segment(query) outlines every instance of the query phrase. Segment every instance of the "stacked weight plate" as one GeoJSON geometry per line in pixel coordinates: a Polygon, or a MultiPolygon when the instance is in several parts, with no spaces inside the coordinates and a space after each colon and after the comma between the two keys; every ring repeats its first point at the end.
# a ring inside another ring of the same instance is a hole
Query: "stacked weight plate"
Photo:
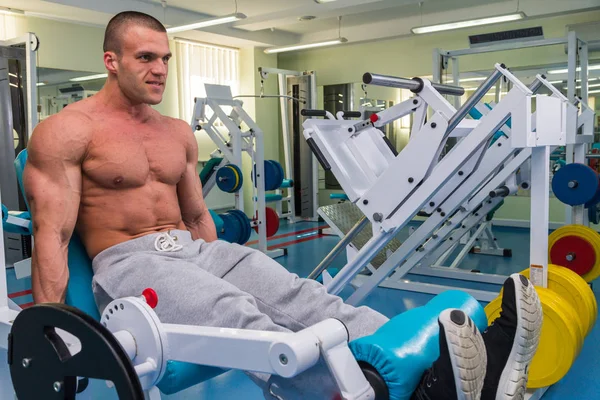
{"type": "Polygon", "coordinates": [[[579,275],[587,282],[591,282],[600,276],[600,236],[597,232],[590,228],[582,225],[567,225],[558,229],[551,233],[548,240],[549,256],[549,262],[553,264],[562,266],[573,271],[579,275]]]}
{"type": "Polygon", "coordinates": [[[249,240],[251,233],[251,228],[250,221],[243,211],[235,209],[219,215],[223,222],[223,226],[220,232],[218,232],[218,237],[231,243],[245,244],[249,240]]]}
{"type": "Polygon", "coordinates": [[[238,191],[242,188],[243,182],[243,176],[242,172],[238,166],[234,164],[226,164],[226,165],[218,169],[216,177],[216,183],[219,189],[227,193],[234,193],[238,191]]]}
{"type": "MultiPolygon", "coordinates": [[[[564,377],[581,351],[584,339],[588,335],[595,323],[598,312],[596,299],[591,289],[582,277],[570,270],[556,265],[548,265],[548,288],[536,287],[544,313],[540,340],[538,349],[530,366],[528,388],[536,389],[546,387],[554,384],[564,377]]],[[[488,304],[485,309],[490,323],[500,316],[502,291],[500,296],[488,304]]],[[[520,273],[529,278],[529,269],[520,273]]]]}
{"type": "MultiPolygon", "coordinates": [[[[283,168],[280,163],[274,160],[264,160],[265,190],[268,191],[275,190],[281,187],[284,179],[284,173],[283,168]]],[[[254,168],[252,178],[256,185],[256,168],[254,168]]]]}

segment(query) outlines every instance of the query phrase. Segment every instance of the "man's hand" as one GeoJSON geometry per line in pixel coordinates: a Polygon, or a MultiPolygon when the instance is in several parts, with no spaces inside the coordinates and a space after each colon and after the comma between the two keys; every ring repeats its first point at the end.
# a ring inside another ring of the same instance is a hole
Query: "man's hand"
{"type": "Polygon", "coordinates": [[[23,175],[24,185],[32,217],[33,233],[35,239],[32,257],[32,290],[35,303],[54,302],[64,302],[69,276],[67,260],[67,248],[76,223],[81,194],[81,164],[86,152],[89,141],[89,118],[78,112],[64,110],[39,124],[36,128],[28,145],[28,158],[23,175]]]}
{"type": "Polygon", "coordinates": [[[216,227],[204,200],[202,193],[202,185],[196,169],[198,162],[198,149],[196,140],[189,125],[182,121],[176,121],[177,125],[185,139],[186,155],[186,169],[184,175],[177,186],[177,193],[183,222],[191,233],[193,240],[202,239],[208,242],[217,240],[216,227]]]}

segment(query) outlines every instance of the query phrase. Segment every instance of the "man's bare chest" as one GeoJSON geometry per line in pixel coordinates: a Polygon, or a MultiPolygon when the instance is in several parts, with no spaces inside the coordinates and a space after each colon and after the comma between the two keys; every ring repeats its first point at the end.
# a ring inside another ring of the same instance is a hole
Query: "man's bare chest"
{"type": "Polygon", "coordinates": [[[152,181],[157,181],[171,185],[176,185],[185,171],[186,161],[185,147],[178,139],[165,130],[142,128],[135,126],[121,126],[114,129],[99,129],[95,131],[87,151],[87,155],[83,163],[83,170],[84,176],[102,187],[111,188],[130,188],[142,186],[152,181]]]}

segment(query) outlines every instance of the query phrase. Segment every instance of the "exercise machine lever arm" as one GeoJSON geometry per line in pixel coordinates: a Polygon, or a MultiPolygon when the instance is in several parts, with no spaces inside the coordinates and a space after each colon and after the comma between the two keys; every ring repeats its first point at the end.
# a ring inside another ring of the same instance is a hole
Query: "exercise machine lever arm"
{"type": "MultiPolygon", "coordinates": [[[[363,75],[363,83],[368,84],[405,89],[409,89],[415,93],[419,93],[423,87],[423,82],[421,78],[412,78],[412,79],[390,76],[371,73],[369,71],[363,75]]],[[[450,95],[461,96],[465,93],[464,88],[445,84],[432,83],[432,86],[440,93],[450,95]]]]}

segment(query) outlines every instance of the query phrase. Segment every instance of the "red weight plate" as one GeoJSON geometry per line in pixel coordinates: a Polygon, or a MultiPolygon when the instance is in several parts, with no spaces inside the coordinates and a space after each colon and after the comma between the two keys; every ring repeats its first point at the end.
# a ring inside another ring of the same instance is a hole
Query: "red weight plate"
{"type": "Polygon", "coordinates": [[[593,246],[583,238],[574,235],[570,236],[566,236],[556,241],[550,250],[550,263],[568,268],[581,276],[592,270],[596,262],[596,256],[593,246]]]}
{"type": "MultiPolygon", "coordinates": [[[[274,236],[277,232],[279,228],[280,223],[279,218],[276,211],[270,207],[266,207],[265,211],[266,215],[266,236],[269,237],[274,236]]],[[[254,226],[254,230],[258,233],[258,226],[254,226]]]]}

